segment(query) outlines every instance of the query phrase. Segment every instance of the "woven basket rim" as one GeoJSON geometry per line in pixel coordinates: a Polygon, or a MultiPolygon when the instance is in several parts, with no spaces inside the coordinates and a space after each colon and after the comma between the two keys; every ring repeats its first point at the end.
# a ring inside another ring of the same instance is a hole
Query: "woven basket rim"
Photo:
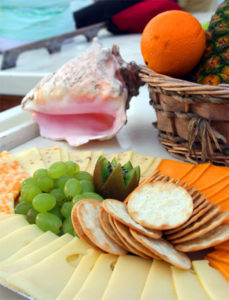
{"type": "Polygon", "coordinates": [[[148,83],[150,87],[157,89],[161,92],[167,94],[172,94],[179,95],[183,97],[188,97],[193,96],[191,101],[198,102],[202,99],[208,102],[221,103],[229,104],[229,84],[221,84],[216,86],[212,85],[204,85],[185,80],[172,77],[166,75],[160,74],[152,70],[145,66],[141,65],[139,67],[139,76],[143,82],[148,83]]]}

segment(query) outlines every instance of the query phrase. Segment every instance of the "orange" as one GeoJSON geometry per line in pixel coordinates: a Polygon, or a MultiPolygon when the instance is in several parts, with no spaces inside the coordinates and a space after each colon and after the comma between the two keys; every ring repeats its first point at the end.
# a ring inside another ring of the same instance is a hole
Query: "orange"
{"type": "Polygon", "coordinates": [[[176,10],[172,10],[170,11],[164,12],[151,19],[144,29],[141,39],[141,51],[146,65],[151,69],[159,73],[172,76],[179,76],[184,75],[191,71],[199,62],[203,54],[206,47],[206,38],[205,33],[197,19],[187,12],[176,10]]]}

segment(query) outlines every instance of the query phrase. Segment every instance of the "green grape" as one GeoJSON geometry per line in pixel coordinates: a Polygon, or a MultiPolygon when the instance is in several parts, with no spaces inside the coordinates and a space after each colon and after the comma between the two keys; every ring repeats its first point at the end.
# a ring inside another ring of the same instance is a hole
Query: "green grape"
{"type": "Polygon", "coordinates": [[[58,188],[58,179],[53,179],[54,184],[54,188],[58,188]]]}
{"type": "Polygon", "coordinates": [[[37,182],[35,178],[31,177],[28,178],[22,181],[21,186],[21,188],[26,185],[37,185],[37,182]]]}
{"type": "Polygon", "coordinates": [[[72,207],[73,207],[73,203],[70,201],[66,202],[62,205],[62,206],[60,210],[62,215],[66,218],[71,215],[72,207]]]}
{"type": "Polygon", "coordinates": [[[45,193],[42,193],[35,196],[32,202],[33,206],[34,209],[39,212],[46,212],[54,208],[56,204],[56,199],[53,195],[45,193]]]}
{"type": "Polygon", "coordinates": [[[26,201],[21,197],[23,196],[19,196],[18,201],[19,203],[23,201],[26,201]]]}
{"type": "Polygon", "coordinates": [[[38,178],[43,175],[49,176],[48,175],[48,170],[46,169],[39,169],[35,171],[33,175],[33,177],[37,179],[38,178]]]}
{"type": "Polygon", "coordinates": [[[26,201],[32,202],[33,198],[37,195],[41,193],[41,189],[37,186],[35,185],[30,184],[26,185],[23,185],[21,189],[21,197],[26,201]]]}
{"type": "Polygon", "coordinates": [[[81,180],[80,182],[82,189],[82,193],[91,192],[93,193],[95,190],[94,186],[92,182],[87,180],[81,180]]]}
{"type": "Polygon", "coordinates": [[[80,195],[75,195],[72,200],[73,205],[79,201],[83,199],[85,199],[85,195],[84,197],[81,193],[80,195]]]}
{"type": "Polygon", "coordinates": [[[82,196],[86,197],[83,199],[96,199],[101,201],[104,200],[103,197],[96,193],[88,192],[87,193],[83,193],[82,196]]]}
{"type": "Polygon", "coordinates": [[[34,224],[36,219],[36,217],[38,213],[34,208],[30,208],[27,213],[27,216],[26,217],[29,223],[34,224]]]}
{"type": "Polygon", "coordinates": [[[21,214],[26,215],[28,212],[31,207],[32,209],[32,205],[31,202],[23,201],[22,201],[18,203],[15,208],[15,213],[17,214],[21,214]]]}
{"type": "Polygon", "coordinates": [[[64,192],[67,198],[71,199],[76,195],[81,193],[82,191],[82,189],[80,183],[77,179],[73,178],[69,179],[66,183],[64,188],[64,192]]]}
{"type": "Polygon", "coordinates": [[[45,192],[49,192],[52,188],[53,190],[54,185],[54,181],[49,176],[45,175],[42,175],[37,178],[37,184],[42,191],[45,192]]]}
{"type": "Polygon", "coordinates": [[[89,173],[84,171],[80,171],[75,175],[74,176],[75,178],[80,181],[83,180],[93,181],[93,176],[89,173]]]}
{"type": "Polygon", "coordinates": [[[49,168],[48,171],[48,176],[54,179],[60,178],[61,176],[66,174],[67,172],[67,167],[64,162],[57,162],[53,163],[49,168]]]}
{"type": "Polygon", "coordinates": [[[51,213],[47,212],[41,212],[43,213],[38,213],[38,214],[36,218],[36,224],[41,230],[46,231],[51,231],[56,234],[57,234],[60,232],[62,225],[62,221],[55,215],[51,213]]]}
{"type": "Polygon", "coordinates": [[[72,175],[76,174],[80,169],[79,165],[76,163],[72,161],[67,161],[68,162],[65,162],[66,167],[67,165],[67,174],[72,175]]]}
{"type": "Polygon", "coordinates": [[[67,174],[62,176],[57,180],[57,186],[63,190],[64,190],[64,187],[66,183],[69,179],[73,178],[71,175],[67,174]]]}
{"type": "Polygon", "coordinates": [[[62,221],[63,217],[61,213],[60,208],[59,206],[58,206],[56,206],[51,210],[49,212],[55,215],[61,219],[62,221]]]}
{"type": "Polygon", "coordinates": [[[72,223],[71,216],[70,216],[66,218],[63,223],[63,231],[64,233],[68,233],[72,235],[74,235],[74,229],[72,223]]]}
{"type": "Polygon", "coordinates": [[[56,205],[59,206],[60,206],[65,202],[66,198],[65,194],[64,193],[63,189],[59,188],[57,188],[53,189],[50,193],[52,195],[56,198],[56,205]]]}

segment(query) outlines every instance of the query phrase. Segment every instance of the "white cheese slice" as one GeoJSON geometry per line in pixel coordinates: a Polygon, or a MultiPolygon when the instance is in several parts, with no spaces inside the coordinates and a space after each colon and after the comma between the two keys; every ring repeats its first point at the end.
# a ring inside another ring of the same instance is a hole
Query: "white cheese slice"
{"type": "Polygon", "coordinates": [[[209,300],[209,298],[207,294],[206,294],[197,277],[193,270],[183,270],[173,267],[172,268],[172,272],[174,284],[178,298],[180,300],[191,300],[195,299],[202,300],[209,300]]]}
{"type": "Polygon", "coordinates": [[[56,162],[61,161],[61,150],[59,146],[54,146],[52,147],[51,147],[39,149],[39,151],[43,161],[44,161],[45,167],[48,168],[52,163],[56,162]]]}
{"type": "Polygon", "coordinates": [[[175,290],[173,285],[172,274],[171,269],[169,264],[165,262],[157,260],[154,260],[150,269],[140,300],[152,300],[150,299],[160,300],[164,299],[169,300],[175,300],[177,299],[175,290]]]}
{"type": "Polygon", "coordinates": [[[143,175],[149,170],[153,163],[155,159],[155,157],[147,155],[137,154],[134,153],[132,159],[131,158],[131,162],[133,166],[133,167],[140,166],[141,174],[141,176],[145,176],[143,175]]]}
{"type": "Polygon", "coordinates": [[[92,152],[91,151],[87,151],[79,152],[81,151],[77,151],[73,152],[69,152],[69,160],[74,162],[78,164],[80,168],[81,171],[85,171],[87,168],[91,160],[92,156],[92,152]]]}
{"type": "Polygon", "coordinates": [[[100,300],[106,288],[113,271],[115,263],[116,263],[118,257],[110,254],[101,254],[97,260],[92,270],[89,274],[87,278],[78,292],[75,297],[74,300],[100,300]]]}
{"type": "Polygon", "coordinates": [[[93,174],[96,163],[98,159],[101,155],[103,155],[104,152],[102,151],[96,151],[92,153],[92,157],[91,160],[88,165],[86,169],[86,171],[90,173],[91,174],[93,174]]]}
{"type": "Polygon", "coordinates": [[[61,161],[66,162],[64,161],[69,161],[68,149],[63,147],[61,147],[61,161]]]}
{"type": "Polygon", "coordinates": [[[7,282],[13,287],[34,298],[38,300],[41,299],[55,299],[59,294],[71,277],[73,273],[75,268],[84,254],[85,254],[88,248],[86,244],[76,237],[70,241],[70,242],[60,249],[33,266],[22,271],[12,275],[7,278],[7,282]]]}
{"type": "Polygon", "coordinates": [[[129,160],[130,162],[133,156],[133,151],[128,151],[120,153],[118,160],[118,164],[119,162],[123,167],[124,163],[125,165],[129,160]]]}
{"type": "Polygon", "coordinates": [[[2,261],[6,259],[22,248],[29,244],[30,242],[43,233],[43,231],[38,228],[37,225],[33,224],[33,225],[24,226],[0,239],[0,261],[2,261]]]}
{"type": "Polygon", "coordinates": [[[86,279],[91,270],[96,262],[96,261],[101,253],[100,251],[95,251],[97,250],[90,249],[88,254],[83,257],[76,268],[70,279],[56,299],[57,300],[62,300],[71,299],[75,296],[86,279]]]}
{"type": "Polygon", "coordinates": [[[14,214],[0,214],[0,223],[5,220],[10,218],[14,217],[14,214]]]}
{"type": "Polygon", "coordinates": [[[128,255],[120,256],[118,259],[111,277],[103,296],[101,300],[115,300],[119,299],[132,300],[138,300],[141,294],[147,277],[151,266],[151,261],[136,256],[128,255]]]}
{"type": "Polygon", "coordinates": [[[2,238],[7,235],[16,230],[25,226],[29,225],[29,224],[26,220],[26,218],[22,215],[15,215],[11,218],[6,218],[6,219],[1,221],[0,226],[0,238],[2,238]]]}
{"type": "Polygon", "coordinates": [[[215,269],[210,266],[209,265],[207,260],[201,260],[197,261],[193,261],[193,266],[196,273],[205,291],[211,300],[228,300],[229,298],[229,283],[219,271],[215,269]]]}

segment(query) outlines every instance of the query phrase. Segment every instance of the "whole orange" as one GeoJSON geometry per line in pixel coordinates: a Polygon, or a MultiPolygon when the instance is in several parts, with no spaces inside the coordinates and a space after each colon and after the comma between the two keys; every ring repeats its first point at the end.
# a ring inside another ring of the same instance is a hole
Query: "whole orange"
{"type": "Polygon", "coordinates": [[[141,51],[146,65],[151,69],[159,73],[172,76],[179,76],[184,75],[191,71],[199,62],[204,52],[206,45],[206,38],[205,33],[197,19],[187,12],[176,10],[171,10],[160,14],[153,18],[146,26],[143,32],[141,40],[141,51]]]}

